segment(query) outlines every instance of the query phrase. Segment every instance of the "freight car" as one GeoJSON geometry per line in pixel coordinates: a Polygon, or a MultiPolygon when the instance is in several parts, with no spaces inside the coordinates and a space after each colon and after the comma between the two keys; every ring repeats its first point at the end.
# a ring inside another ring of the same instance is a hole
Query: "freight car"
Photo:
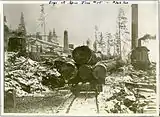
{"type": "Polygon", "coordinates": [[[8,47],[8,51],[11,52],[17,52],[26,53],[26,47],[27,43],[26,45],[26,39],[24,37],[14,36],[9,38],[8,47]]]}

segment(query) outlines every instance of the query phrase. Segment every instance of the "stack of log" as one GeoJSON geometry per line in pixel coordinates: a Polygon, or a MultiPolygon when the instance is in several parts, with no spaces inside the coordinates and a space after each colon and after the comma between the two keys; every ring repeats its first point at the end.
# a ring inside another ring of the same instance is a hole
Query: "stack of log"
{"type": "Polygon", "coordinates": [[[119,60],[118,59],[106,60],[102,61],[102,60],[101,56],[93,51],[87,46],[80,46],[76,48],[75,48],[72,53],[72,57],[74,61],[69,61],[56,60],[54,66],[55,64],[55,67],[64,79],[68,81],[69,84],[78,84],[79,82],[86,83],[84,82],[97,83],[104,84],[104,83],[107,73],[114,71],[119,67],[120,67],[124,64],[119,60]]]}

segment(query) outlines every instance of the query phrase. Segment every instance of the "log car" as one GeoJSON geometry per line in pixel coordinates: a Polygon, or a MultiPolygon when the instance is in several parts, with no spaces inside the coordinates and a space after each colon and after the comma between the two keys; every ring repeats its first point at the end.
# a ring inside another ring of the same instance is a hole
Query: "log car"
{"type": "Polygon", "coordinates": [[[102,85],[105,84],[105,80],[107,73],[108,72],[115,71],[119,66],[119,62],[116,62],[118,61],[113,59],[109,60],[106,60],[102,61],[99,55],[98,57],[88,46],[79,46],[72,51],[72,56],[74,61],[63,60],[59,60],[55,61],[55,66],[60,73],[62,78],[63,79],[68,82],[65,83],[69,84],[70,87],[72,92],[76,95],[82,91],[95,91],[102,92],[103,90],[102,85]]]}
{"type": "Polygon", "coordinates": [[[72,53],[73,58],[77,67],[78,73],[77,71],[77,76],[71,81],[73,85],[72,84],[71,90],[73,93],[83,91],[95,91],[102,92],[102,85],[105,84],[105,79],[107,70],[106,69],[105,65],[101,65],[97,63],[101,61],[102,61],[102,57],[101,53],[96,53],[93,51],[87,46],[80,46],[76,48],[75,48],[72,53]]]}

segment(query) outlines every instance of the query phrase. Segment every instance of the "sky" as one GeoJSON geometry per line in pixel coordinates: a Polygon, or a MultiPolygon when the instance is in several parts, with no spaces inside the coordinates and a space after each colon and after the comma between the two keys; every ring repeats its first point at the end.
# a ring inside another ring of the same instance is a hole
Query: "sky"
{"type": "MultiPolygon", "coordinates": [[[[45,10],[45,11],[48,15],[46,16],[47,22],[46,27],[46,31],[53,30],[54,27],[59,38],[59,40],[62,45],[63,43],[63,36],[64,30],[68,29],[69,43],[74,43],[76,47],[76,45],[81,45],[86,42],[86,41],[89,37],[92,42],[95,40],[94,35],[95,31],[94,29],[95,25],[97,25],[99,30],[100,31],[105,33],[106,32],[116,33],[116,21],[118,14],[118,12],[119,8],[123,8],[125,12],[128,19],[128,28],[130,32],[131,24],[131,9],[130,5],[123,5],[107,4],[93,5],[95,4],[85,5],[63,5],[55,7],[47,4],[44,6],[45,10]]],[[[13,29],[17,28],[17,27],[20,22],[20,16],[21,12],[23,12],[25,21],[26,28],[28,33],[34,33],[38,30],[37,25],[39,24],[37,21],[40,16],[40,4],[5,4],[4,7],[4,15],[6,15],[9,27],[13,28],[13,29]]],[[[156,34],[156,29],[158,25],[156,22],[157,13],[156,6],[155,4],[139,4],[139,15],[139,37],[140,37],[147,33],[154,35],[156,34]]]]}

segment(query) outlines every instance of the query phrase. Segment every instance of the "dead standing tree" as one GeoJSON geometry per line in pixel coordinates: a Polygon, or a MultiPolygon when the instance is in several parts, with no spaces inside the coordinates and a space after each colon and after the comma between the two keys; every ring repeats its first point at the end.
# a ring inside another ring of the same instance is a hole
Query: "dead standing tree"
{"type": "Polygon", "coordinates": [[[111,56],[111,48],[113,45],[113,41],[111,33],[106,32],[105,36],[106,40],[107,54],[109,56],[111,56]]]}
{"type": "Polygon", "coordinates": [[[106,45],[102,31],[99,36],[99,38],[97,42],[98,42],[98,45],[101,50],[102,53],[105,52],[106,45]]]}
{"type": "Polygon", "coordinates": [[[97,36],[98,28],[99,27],[95,26],[95,40],[93,44],[93,49],[96,53],[98,48],[98,43],[97,36]]]}
{"type": "Polygon", "coordinates": [[[91,47],[91,40],[88,38],[86,42],[86,44],[90,49],[91,47]]]}
{"type": "Polygon", "coordinates": [[[98,45],[97,40],[95,40],[93,44],[93,49],[96,53],[97,51],[97,43],[98,45]]]}
{"type": "Polygon", "coordinates": [[[95,40],[93,44],[93,47],[95,51],[101,51],[102,53],[105,52],[106,44],[105,39],[104,41],[104,36],[102,32],[99,32],[98,27],[99,26],[95,26],[95,40]]]}
{"type": "Polygon", "coordinates": [[[114,36],[114,56],[116,56],[120,55],[120,46],[118,33],[115,33],[114,36]]]}
{"type": "Polygon", "coordinates": [[[120,7],[118,16],[117,21],[117,31],[115,35],[115,47],[116,45],[115,49],[118,57],[119,56],[121,58],[122,58],[122,54],[126,53],[125,52],[125,48],[126,50],[125,45],[129,44],[127,43],[129,40],[129,34],[127,26],[128,21],[127,20],[127,16],[126,18],[125,13],[123,9],[121,8],[120,7]]]}
{"type": "Polygon", "coordinates": [[[18,35],[22,36],[26,36],[26,32],[27,34],[26,30],[25,25],[23,12],[21,12],[20,24],[19,25],[17,31],[18,31],[18,35]]]}

